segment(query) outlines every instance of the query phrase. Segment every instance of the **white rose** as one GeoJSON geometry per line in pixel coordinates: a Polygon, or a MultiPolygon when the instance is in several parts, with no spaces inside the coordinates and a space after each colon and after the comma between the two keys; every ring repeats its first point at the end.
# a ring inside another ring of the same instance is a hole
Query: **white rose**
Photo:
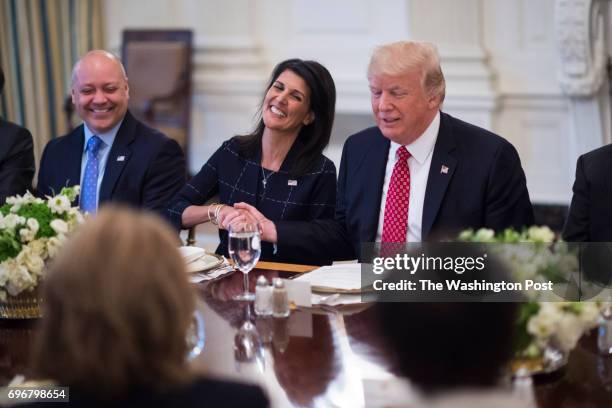
{"type": "Polygon", "coordinates": [[[50,209],[51,209],[52,213],[61,214],[67,211],[71,208],[71,204],[69,199],[66,196],[61,195],[49,198],[47,204],[50,209]]]}
{"type": "Polygon", "coordinates": [[[555,235],[548,227],[541,227],[533,226],[528,229],[527,234],[530,240],[535,242],[550,243],[554,241],[555,235]]]}
{"type": "Polygon", "coordinates": [[[22,225],[25,224],[25,218],[11,213],[4,217],[4,223],[6,228],[11,229],[15,229],[18,225],[22,225]]]}
{"type": "Polygon", "coordinates": [[[551,335],[555,333],[557,329],[557,325],[560,319],[562,312],[554,306],[554,303],[540,303],[540,308],[537,314],[531,317],[527,325],[528,332],[541,340],[546,340],[551,337],[551,335]]]}
{"type": "Polygon", "coordinates": [[[34,196],[31,192],[27,191],[23,198],[24,203],[28,204],[43,203],[45,201],[40,198],[34,196]]]}
{"type": "Polygon", "coordinates": [[[477,242],[487,242],[493,240],[494,236],[494,231],[491,229],[482,228],[477,231],[476,232],[473,239],[477,242]]]}
{"type": "Polygon", "coordinates": [[[571,313],[565,313],[558,322],[558,329],[555,335],[555,339],[557,342],[557,346],[564,351],[571,351],[576,345],[584,331],[584,326],[578,317],[571,313]]]}
{"type": "Polygon", "coordinates": [[[9,278],[8,269],[6,265],[6,262],[2,262],[1,264],[0,262],[0,287],[4,287],[9,278]]]}
{"type": "Polygon", "coordinates": [[[35,232],[28,228],[23,228],[19,230],[20,237],[22,242],[27,242],[31,241],[35,238],[36,232],[35,232]]]}
{"type": "Polygon", "coordinates": [[[33,252],[29,246],[25,246],[16,258],[17,262],[25,266],[29,271],[35,275],[39,276],[42,274],[44,267],[44,263],[41,257],[37,254],[33,252]]]}
{"type": "Polygon", "coordinates": [[[30,230],[31,230],[36,234],[38,231],[40,227],[38,221],[34,218],[28,218],[26,224],[30,230]]]}
{"type": "Polygon", "coordinates": [[[581,313],[580,313],[579,317],[581,321],[585,327],[585,330],[589,329],[596,326],[600,315],[600,308],[593,302],[583,302],[582,304],[583,308],[581,313]]]}
{"type": "Polygon", "coordinates": [[[36,285],[36,279],[29,272],[25,266],[19,264],[13,260],[7,262],[7,266],[9,271],[9,277],[6,289],[10,295],[15,296],[22,292],[23,290],[27,289],[36,285]]]}
{"type": "Polygon", "coordinates": [[[68,224],[64,221],[60,219],[56,219],[50,222],[50,226],[58,235],[61,234],[66,234],[68,231],[68,224]]]}
{"type": "Polygon", "coordinates": [[[462,231],[459,235],[458,239],[461,241],[466,241],[471,240],[474,233],[475,232],[471,229],[467,229],[467,230],[462,231]]]}
{"type": "Polygon", "coordinates": [[[69,215],[69,224],[70,230],[74,230],[77,226],[83,224],[85,221],[85,217],[84,219],[83,215],[78,208],[75,207],[70,209],[68,213],[69,215]]]}
{"type": "Polygon", "coordinates": [[[49,238],[46,244],[48,255],[51,258],[55,257],[56,255],[59,251],[63,243],[58,237],[53,237],[49,238]]]}
{"type": "Polygon", "coordinates": [[[46,238],[41,238],[32,241],[27,245],[31,248],[32,252],[42,258],[43,260],[47,258],[48,254],[47,252],[47,248],[46,244],[48,239],[46,238]]]}
{"type": "Polygon", "coordinates": [[[10,212],[14,213],[18,212],[22,205],[26,203],[24,199],[21,196],[17,195],[18,196],[9,197],[6,199],[6,203],[11,205],[10,212]]]}

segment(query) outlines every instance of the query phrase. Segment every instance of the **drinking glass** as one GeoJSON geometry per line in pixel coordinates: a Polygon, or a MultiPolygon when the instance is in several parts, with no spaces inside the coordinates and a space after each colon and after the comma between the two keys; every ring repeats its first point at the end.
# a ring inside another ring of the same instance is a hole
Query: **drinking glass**
{"type": "Polygon", "coordinates": [[[259,259],[261,252],[260,231],[258,223],[253,223],[247,222],[230,225],[229,230],[229,253],[234,263],[235,268],[239,269],[243,273],[244,283],[244,293],[236,296],[232,299],[242,301],[250,301],[254,300],[254,293],[249,292],[248,274],[255,265],[259,259]]]}

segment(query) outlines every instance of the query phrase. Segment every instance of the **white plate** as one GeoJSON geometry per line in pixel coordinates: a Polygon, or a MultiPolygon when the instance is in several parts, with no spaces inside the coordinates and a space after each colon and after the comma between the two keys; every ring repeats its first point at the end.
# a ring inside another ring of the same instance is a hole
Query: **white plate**
{"type": "Polygon", "coordinates": [[[205,255],[206,253],[204,249],[199,247],[191,246],[179,246],[179,251],[184,260],[186,264],[193,262],[205,255]]]}
{"type": "Polygon", "coordinates": [[[223,263],[223,259],[221,256],[214,254],[205,254],[194,261],[187,264],[187,273],[193,273],[205,271],[215,268],[219,266],[223,263]]]}

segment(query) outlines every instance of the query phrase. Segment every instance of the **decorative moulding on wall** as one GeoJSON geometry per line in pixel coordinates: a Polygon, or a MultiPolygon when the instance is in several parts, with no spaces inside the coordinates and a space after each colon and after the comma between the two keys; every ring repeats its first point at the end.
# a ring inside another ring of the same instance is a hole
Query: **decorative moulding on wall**
{"type": "Polygon", "coordinates": [[[564,92],[571,96],[589,96],[595,94],[602,86],[606,72],[607,55],[605,45],[604,9],[602,2],[608,0],[556,0],[555,7],[555,27],[559,56],[559,82],[564,92]]]}

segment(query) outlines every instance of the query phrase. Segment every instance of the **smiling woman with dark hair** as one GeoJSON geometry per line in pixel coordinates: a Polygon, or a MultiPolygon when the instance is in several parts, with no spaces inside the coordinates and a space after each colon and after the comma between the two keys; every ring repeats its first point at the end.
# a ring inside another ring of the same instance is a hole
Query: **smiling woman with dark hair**
{"type": "MultiPolygon", "coordinates": [[[[220,226],[220,243],[216,253],[227,254],[227,234],[225,230],[231,223],[248,217],[244,211],[231,207],[236,203],[244,202],[253,205],[268,219],[276,221],[281,220],[307,221],[333,217],[335,208],[336,172],[334,164],[321,153],[329,142],[334,118],[336,94],[333,80],[327,69],[317,62],[297,59],[289,59],[278,64],[273,71],[260,107],[260,118],[254,131],[247,135],[235,137],[223,143],[195,177],[187,183],[172,202],[168,210],[168,217],[177,228],[187,228],[205,222],[212,221],[220,226]],[[216,195],[220,196],[218,204],[205,204],[216,195]]],[[[261,259],[313,263],[313,259],[284,259],[276,255],[272,245],[263,243],[261,259]]]]}
{"type": "MultiPolygon", "coordinates": [[[[0,204],[4,204],[6,197],[16,194],[23,194],[27,189],[31,189],[31,184],[35,169],[32,136],[28,129],[7,121],[0,117],[0,204]]],[[[4,74],[0,66],[0,94],[2,94],[5,82],[4,74]]]]}

